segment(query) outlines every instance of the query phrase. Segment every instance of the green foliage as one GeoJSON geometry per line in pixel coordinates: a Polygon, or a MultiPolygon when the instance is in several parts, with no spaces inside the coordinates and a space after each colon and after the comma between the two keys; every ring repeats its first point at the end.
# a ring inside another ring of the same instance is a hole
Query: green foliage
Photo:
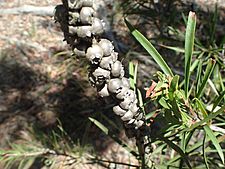
{"type": "Polygon", "coordinates": [[[153,58],[163,71],[166,75],[174,76],[173,75],[173,74],[171,70],[162,57],[150,42],[137,30],[133,28],[131,24],[125,19],[125,23],[126,23],[129,29],[132,34],[137,40],[147,51],[153,58]]]}
{"type": "MultiPolygon", "coordinates": [[[[178,75],[174,75],[169,67],[162,57],[149,41],[126,20],[125,21],[131,33],[136,39],[146,50],[159,66],[164,73],[156,72],[157,82],[153,81],[145,95],[155,104],[155,110],[146,114],[146,119],[152,127],[152,133],[148,145],[154,144],[156,146],[150,157],[153,161],[160,157],[160,160],[153,166],[156,168],[196,168],[200,167],[204,164],[206,168],[214,168],[224,166],[224,149],[222,149],[221,144],[224,139],[224,118],[220,119],[225,110],[225,107],[222,101],[225,94],[223,80],[220,70],[224,67],[221,63],[221,59],[218,52],[225,50],[221,48],[213,49],[209,49],[203,46],[195,35],[196,18],[195,13],[191,12],[188,16],[185,40],[185,48],[166,46],[165,47],[178,52],[184,53],[185,62],[184,71],[184,79],[178,75]],[[208,97],[206,90],[211,92],[213,97],[208,97]],[[154,132],[154,124],[158,125],[157,131],[154,132]],[[220,158],[219,162],[216,154],[211,152],[217,152],[220,158]],[[196,69],[194,79],[190,78],[196,69]],[[202,159],[197,162],[192,160],[196,158],[202,159]],[[217,163],[213,161],[212,158],[217,159],[217,163]]],[[[137,68],[130,62],[129,67],[131,87],[136,91],[137,68]]],[[[141,162],[148,161],[149,156],[146,154],[146,159],[141,162]]],[[[124,144],[116,140],[123,148],[124,144]]],[[[146,166],[153,167],[152,162],[148,166],[146,162],[146,166]]],[[[98,122],[97,126],[104,131],[98,122]]],[[[212,28],[212,33],[215,33],[215,28],[212,28]]],[[[215,43],[212,39],[212,34],[210,42],[215,43]]],[[[138,102],[142,102],[141,97],[138,102]]],[[[108,132],[104,132],[111,136],[108,132]]]]}
{"type": "Polygon", "coordinates": [[[185,84],[184,91],[185,89],[185,94],[186,100],[188,97],[188,91],[190,78],[191,70],[190,72],[192,58],[194,43],[195,32],[196,22],[196,16],[194,12],[190,12],[189,15],[186,29],[185,40],[185,84]]]}
{"type": "Polygon", "coordinates": [[[221,102],[224,97],[224,87],[221,73],[219,71],[223,66],[220,60],[218,51],[222,51],[219,47],[217,50],[209,50],[200,45],[198,40],[195,41],[195,32],[196,18],[195,13],[190,12],[187,23],[185,42],[185,49],[165,46],[172,50],[185,53],[184,82],[184,89],[183,86],[183,82],[179,80],[179,75],[173,75],[172,72],[160,55],[147,39],[130,25],[128,21],[125,21],[132,34],[137,40],[147,51],[157,63],[163,71],[163,73],[159,72],[156,75],[159,81],[152,83],[147,92],[147,96],[155,103],[155,108],[157,113],[155,119],[152,112],[146,117],[150,116],[154,121],[153,125],[159,123],[160,129],[153,135],[151,144],[156,142],[161,151],[157,151],[162,159],[164,150],[169,151],[166,145],[172,148],[171,152],[175,152],[179,155],[170,156],[170,160],[167,162],[160,162],[160,166],[169,167],[170,166],[181,168],[186,167],[190,168],[199,167],[204,163],[206,168],[214,168],[224,165],[224,151],[221,147],[218,135],[222,136],[225,134],[223,128],[217,127],[219,120],[218,116],[223,116],[225,109],[224,103],[221,102]],[[213,147],[208,148],[210,144],[214,145],[215,149],[222,161],[214,164],[208,155],[210,151],[213,147]],[[210,89],[217,97],[208,98],[205,91],[210,89]],[[203,157],[202,162],[195,163],[190,161],[196,157],[200,158],[203,157]],[[197,67],[196,79],[193,81],[190,77],[193,72],[197,67]],[[196,134],[200,134],[204,132],[207,133],[200,140],[196,139],[196,134]],[[194,51],[194,45],[201,50],[199,51],[194,51]],[[216,71],[213,77],[216,77],[217,83],[211,76],[216,71]],[[193,55],[197,55],[196,59],[193,63],[193,55]],[[206,58],[202,57],[208,52],[208,56],[206,58]],[[218,94],[217,90],[221,91],[220,95],[218,94]],[[198,151],[200,147],[202,147],[202,151],[198,151]],[[217,51],[216,54],[212,51],[217,51]],[[214,54],[212,59],[212,52],[214,54]],[[215,70],[215,65],[217,65],[215,70]]]}

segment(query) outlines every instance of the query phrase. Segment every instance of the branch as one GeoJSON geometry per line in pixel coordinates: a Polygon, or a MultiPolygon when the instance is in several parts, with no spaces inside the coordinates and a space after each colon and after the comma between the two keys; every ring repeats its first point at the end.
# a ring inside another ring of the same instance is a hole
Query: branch
{"type": "Polygon", "coordinates": [[[13,8],[3,9],[0,8],[0,15],[15,14],[13,15],[22,14],[32,14],[42,16],[53,16],[55,7],[53,6],[46,6],[40,7],[29,5],[23,5],[25,6],[17,7],[13,8]]]}

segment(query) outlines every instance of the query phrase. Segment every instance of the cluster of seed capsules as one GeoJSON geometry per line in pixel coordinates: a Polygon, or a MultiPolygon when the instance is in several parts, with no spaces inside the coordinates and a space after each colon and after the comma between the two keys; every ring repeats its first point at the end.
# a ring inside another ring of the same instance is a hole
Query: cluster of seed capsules
{"type": "Polygon", "coordinates": [[[102,97],[113,97],[116,103],[113,109],[114,113],[119,116],[124,123],[126,128],[133,128],[137,129],[141,127],[145,124],[143,113],[138,105],[138,101],[135,92],[131,90],[128,78],[124,77],[125,73],[124,68],[122,64],[118,59],[118,53],[114,51],[114,47],[111,41],[105,38],[100,38],[104,32],[104,22],[97,17],[96,12],[93,6],[94,5],[93,0],[63,0],[63,5],[56,7],[55,18],[59,22],[64,33],[65,39],[72,47],[74,54],[81,57],[85,57],[90,61],[90,66],[89,79],[92,85],[96,87],[98,94],[102,97]]]}

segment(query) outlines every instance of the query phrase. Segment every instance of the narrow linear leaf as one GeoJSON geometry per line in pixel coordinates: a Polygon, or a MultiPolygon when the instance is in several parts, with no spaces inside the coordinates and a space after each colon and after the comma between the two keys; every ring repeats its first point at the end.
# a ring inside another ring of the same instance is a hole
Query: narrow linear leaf
{"type": "Polygon", "coordinates": [[[200,85],[202,78],[201,80],[202,74],[201,76],[202,70],[202,66],[203,62],[202,59],[200,59],[197,70],[197,75],[196,82],[197,80],[196,84],[196,88],[195,92],[196,94],[198,90],[199,92],[200,85]]]}
{"type": "Polygon", "coordinates": [[[213,112],[216,107],[217,107],[224,97],[225,93],[225,89],[216,99],[213,105],[212,112],[213,112]]]}
{"type": "MultiPolygon", "coordinates": [[[[219,74],[219,78],[222,91],[224,91],[225,89],[225,87],[223,81],[222,76],[220,72],[218,72],[219,74]]],[[[224,102],[225,100],[225,95],[224,97],[224,102]]]]}
{"type": "Polygon", "coordinates": [[[109,133],[109,130],[101,123],[97,120],[93,118],[89,117],[89,120],[92,122],[107,135],[109,136],[120,145],[124,148],[130,153],[136,157],[136,159],[139,155],[133,150],[125,143],[118,138],[118,137],[113,134],[109,133]]]}
{"type": "Polygon", "coordinates": [[[190,71],[193,72],[194,70],[198,65],[200,61],[198,60],[200,59],[196,59],[192,64],[190,68],[190,71]]]}
{"type": "Polygon", "coordinates": [[[135,62],[134,65],[135,66],[134,71],[134,81],[136,87],[137,82],[137,78],[138,66],[138,62],[135,62]]]}
{"type": "MultiPolygon", "coordinates": [[[[188,154],[193,154],[194,150],[195,151],[201,147],[202,147],[202,143],[203,142],[199,141],[197,143],[187,149],[186,152],[188,154]]],[[[181,157],[179,154],[177,155],[172,159],[167,163],[170,164],[180,159],[181,157]]],[[[205,141],[206,143],[210,141],[211,140],[207,137],[205,141]]],[[[217,136],[220,134],[218,133],[215,135],[217,136]]]]}
{"type": "Polygon", "coordinates": [[[158,111],[153,111],[151,112],[147,114],[146,113],[145,119],[147,120],[153,117],[157,112],[158,111]]]}
{"type": "Polygon", "coordinates": [[[170,108],[167,102],[164,97],[161,97],[158,102],[159,102],[160,105],[167,109],[171,109],[170,108]]]}
{"type": "MultiPolygon", "coordinates": [[[[185,143],[185,150],[188,148],[186,147],[190,144],[188,144],[189,142],[192,138],[194,131],[194,130],[190,132],[186,132],[185,143]]],[[[186,151],[186,152],[187,152],[188,151],[186,151]]]]}
{"type": "Polygon", "coordinates": [[[205,133],[203,140],[202,149],[204,161],[206,168],[207,169],[209,169],[209,166],[207,160],[208,162],[205,149],[206,138],[206,134],[205,133]]]}
{"type": "Polygon", "coordinates": [[[146,50],[153,58],[160,67],[165,74],[168,75],[173,76],[173,74],[171,70],[162,57],[150,42],[137,30],[125,19],[125,22],[129,29],[131,33],[136,39],[146,50]]]}
{"type": "Polygon", "coordinates": [[[116,124],[108,117],[103,113],[101,113],[101,117],[109,123],[113,128],[118,130],[119,132],[121,130],[120,127],[116,124]]]}
{"type": "MultiPolygon", "coordinates": [[[[185,53],[185,49],[184,48],[169,46],[160,44],[160,46],[161,46],[168,49],[172,50],[176,52],[185,53]]],[[[202,52],[200,51],[193,51],[193,54],[199,54],[202,52]]]]}
{"type": "Polygon", "coordinates": [[[223,105],[220,109],[215,112],[211,112],[207,117],[200,121],[192,125],[191,127],[184,130],[182,131],[191,131],[196,128],[204,124],[205,123],[209,122],[208,121],[213,119],[220,114],[224,113],[225,109],[225,105],[223,105]]]}
{"type": "Polygon", "coordinates": [[[196,98],[194,99],[196,102],[198,107],[201,112],[202,115],[205,119],[208,115],[208,114],[203,103],[202,102],[202,101],[196,98]]]}
{"type": "Polygon", "coordinates": [[[182,132],[180,138],[181,136],[181,148],[185,154],[186,150],[186,141],[185,143],[186,132],[183,133],[182,132]]]}
{"type": "Polygon", "coordinates": [[[211,79],[208,79],[207,81],[213,92],[218,96],[219,96],[219,94],[214,83],[213,83],[211,79]]]}
{"type": "Polygon", "coordinates": [[[188,20],[186,29],[185,40],[185,85],[184,87],[185,91],[185,95],[187,99],[188,96],[188,90],[190,78],[190,70],[192,57],[194,45],[195,30],[196,24],[196,16],[194,12],[189,12],[188,20]]]}
{"type": "Polygon", "coordinates": [[[223,164],[224,164],[224,155],[221,147],[216,137],[213,132],[210,128],[210,127],[206,125],[203,127],[206,133],[212,142],[216,149],[221,159],[223,164]]]}
{"type": "Polygon", "coordinates": [[[188,159],[187,155],[183,152],[181,148],[168,139],[164,137],[159,137],[172,148],[178,153],[179,153],[186,163],[189,168],[191,169],[192,168],[188,159]]]}
{"type": "Polygon", "coordinates": [[[202,94],[209,78],[211,74],[213,71],[216,61],[212,59],[211,58],[208,62],[205,73],[204,74],[203,79],[198,91],[197,90],[196,98],[202,97],[201,96],[202,94]]]}
{"type": "Polygon", "coordinates": [[[179,76],[177,75],[175,75],[171,81],[169,89],[169,92],[175,92],[178,88],[179,76]]]}
{"type": "MultiPolygon", "coordinates": [[[[190,68],[190,72],[192,73],[196,68],[197,67],[198,67],[200,60],[198,59],[196,59],[192,64],[190,68]]],[[[179,85],[180,89],[184,84],[184,80],[182,80],[182,81],[179,85]]],[[[201,52],[200,56],[202,54],[201,52]]]]}
{"type": "Polygon", "coordinates": [[[131,89],[135,90],[135,86],[134,75],[135,77],[134,72],[134,64],[131,62],[129,62],[129,77],[130,85],[131,89]]]}

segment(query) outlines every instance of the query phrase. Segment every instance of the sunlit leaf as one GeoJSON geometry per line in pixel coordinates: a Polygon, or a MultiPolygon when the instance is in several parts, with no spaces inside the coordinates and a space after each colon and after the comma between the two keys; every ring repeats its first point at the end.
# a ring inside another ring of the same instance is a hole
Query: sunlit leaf
{"type": "Polygon", "coordinates": [[[186,99],[188,96],[188,92],[190,77],[191,72],[190,71],[191,64],[193,51],[194,45],[195,32],[196,22],[196,16],[194,12],[190,12],[188,17],[187,28],[186,26],[185,43],[185,83],[184,90],[185,88],[185,93],[186,99]]]}
{"type": "Polygon", "coordinates": [[[205,119],[208,115],[208,114],[205,108],[205,106],[202,102],[202,101],[196,98],[194,99],[196,102],[198,107],[201,112],[202,115],[205,119]]]}
{"type": "Polygon", "coordinates": [[[198,122],[197,122],[191,126],[191,127],[184,130],[185,131],[190,131],[204,124],[205,123],[209,122],[208,121],[213,119],[220,114],[224,113],[225,107],[225,105],[223,105],[220,109],[215,112],[212,113],[212,112],[205,118],[202,120],[198,122]]]}
{"type": "Polygon", "coordinates": [[[225,93],[225,89],[216,99],[214,102],[212,110],[213,113],[214,110],[220,103],[224,97],[225,93]]]}
{"type": "Polygon", "coordinates": [[[147,51],[152,57],[160,67],[165,74],[168,75],[173,76],[173,74],[171,70],[162,57],[150,42],[137,30],[125,19],[125,22],[129,29],[131,33],[136,39],[147,51]]]}
{"type": "Polygon", "coordinates": [[[206,125],[203,127],[206,133],[212,142],[216,149],[224,165],[224,155],[220,145],[216,137],[213,132],[209,127],[209,126],[206,125]]]}
{"type": "Polygon", "coordinates": [[[211,59],[208,61],[208,62],[205,73],[204,74],[201,85],[200,86],[198,92],[197,90],[196,98],[199,98],[202,94],[207,83],[208,79],[209,79],[215,65],[215,60],[211,59]]]}

